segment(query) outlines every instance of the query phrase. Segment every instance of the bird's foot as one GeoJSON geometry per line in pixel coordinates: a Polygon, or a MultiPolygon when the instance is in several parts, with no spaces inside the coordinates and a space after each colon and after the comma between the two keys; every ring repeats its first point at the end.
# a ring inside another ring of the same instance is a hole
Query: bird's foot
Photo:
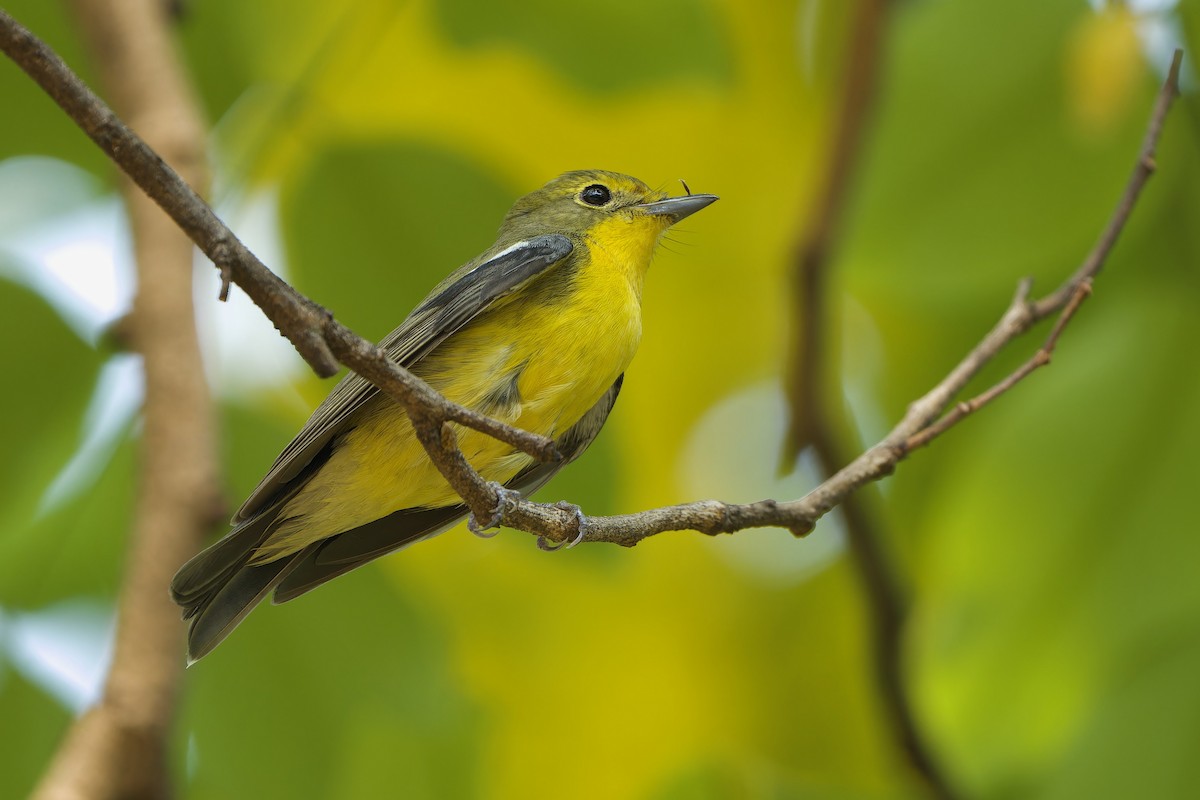
{"type": "Polygon", "coordinates": [[[564,501],[554,503],[555,507],[571,512],[574,516],[576,524],[576,535],[571,541],[552,542],[544,536],[538,536],[537,545],[542,551],[551,552],[561,549],[571,549],[585,539],[587,527],[586,518],[581,508],[577,505],[564,501]]]}
{"type": "Polygon", "coordinates": [[[475,535],[482,538],[491,538],[499,533],[499,529],[505,506],[509,502],[521,499],[522,495],[518,492],[507,488],[495,482],[488,482],[497,494],[497,501],[495,506],[488,517],[482,522],[478,521],[473,512],[468,515],[467,527],[475,535]]]}

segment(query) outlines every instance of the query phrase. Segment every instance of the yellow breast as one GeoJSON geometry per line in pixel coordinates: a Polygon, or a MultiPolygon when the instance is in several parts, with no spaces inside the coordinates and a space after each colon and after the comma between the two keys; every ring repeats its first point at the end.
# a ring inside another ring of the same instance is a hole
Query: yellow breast
{"type": "MultiPolygon", "coordinates": [[[[454,338],[444,353],[439,352],[428,367],[430,382],[449,397],[523,429],[553,437],[560,435],[590,409],[629,365],[641,337],[640,273],[634,283],[621,260],[602,248],[591,247],[588,258],[578,259],[568,292],[548,303],[512,302],[484,316],[454,338]],[[457,366],[463,359],[475,359],[474,369],[462,370],[457,366]],[[479,353],[486,353],[485,364],[478,363],[479,353]]],[[[498,457],[501,453],[491,438],[463,433],[475,446],[498,457]]],[[[470,458],[474,452],[464,445],[464,451],[470,458]]]]}
{"type": "MultiPolygon", "coordinates": [[[[413,370],[451,400],[526,430],[554,438],[569,429],[594,405],[627,368],[641,339],[641,284],[658,238],[658,227],[617,216],[590,232],[583,253],[577,248],[571,263],[555,268],[574,270],[570,279],[551,301],[537,302],[522,296],[497,305],[440,345],[413,370]]],[[[405,508],[447,506],[461,501],[429,461],[412,431],[408,418],[392,400],[382,396],[371,402],[356,426],[347,432],[327,462],[291,502],[259,557],[266,560],[405,508]]],[[[530,457],[474,430],[458,429],[459,445],[469,460],[486,479],[504,483],[532,462],[530,457]]]]}

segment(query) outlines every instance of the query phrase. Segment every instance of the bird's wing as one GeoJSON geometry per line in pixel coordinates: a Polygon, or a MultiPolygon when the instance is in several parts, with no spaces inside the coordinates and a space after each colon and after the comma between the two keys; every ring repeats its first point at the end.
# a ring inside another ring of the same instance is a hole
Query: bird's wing
{"type": "MultiPolygon", "coordinates": [[[[328,581],[377,558],[441,533],[458,523],[469,511],[461,504],[439,508],[403,510],[333,537],[301,553],[298,562],[278,584],[273,598],[276,604],[293,599],[328,581]]],[[[615,403],[623,381],[622,375],[589,411],[556,441],[563,460],[551,463],[535,463],[517,475],[505,485],[527,497],[549,481],[560,469],[580,456],[597,436],[615,403]]]]}
{"type": "Polygon", "coordinates": [[[578,458],[592,443],[605,423],[619,395],[623,382],[623,373],[594,406],[583,415],[580,420],[556,440],[556,446],[563,459],[553,462],[535,462],[520,472],[506,484],[507,488],[520,492],[524,496],[529,496],[546,484],[558,471],[578,458]]]}
{"type": "MultiPolygon", "coordinates": [[[[566,236],[551,234],[526,239],[465,265],[437,286],[400,326],[381,341],[380,345],[394,362],[410,369],[448,337],[492,305],[562,261],[571,253],[573,246],[566,236]]],[[[301,430],[282,452],[266,475],[233,518],[234,525],[247,520],[266,507],[339,434],[344,431],[358,409],[379,390],[354,372],[342,380],[314,412],[301,430]]]]}

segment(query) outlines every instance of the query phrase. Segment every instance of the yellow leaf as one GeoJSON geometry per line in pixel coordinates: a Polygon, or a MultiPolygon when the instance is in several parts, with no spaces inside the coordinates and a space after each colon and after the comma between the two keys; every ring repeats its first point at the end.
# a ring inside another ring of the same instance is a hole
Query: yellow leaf
{"type": "Polygon", "coordinates": [[[1089,13],[1080,20],[1068,45],[1066,71],[1067,99],[1073,121],[1083,133],[1094,136],[1102,136],[1115,128],[1127,112],[1145,70],[1137,28],[1138,18],[1123,4],[1114,2],[1098,13],[1089,13]]]}

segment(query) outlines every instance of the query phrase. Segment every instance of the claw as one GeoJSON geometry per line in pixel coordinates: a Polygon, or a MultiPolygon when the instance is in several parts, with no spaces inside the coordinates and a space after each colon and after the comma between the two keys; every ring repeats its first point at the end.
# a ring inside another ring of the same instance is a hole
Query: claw
{"type": "Polygon", "coordinates": [[[500,522],[502,518],[504,509],[508,502],[521,499],[522,495],[518,492],[507,488],[495,482],[489,482],[490,487],[497,493],[497,504],[483,523],[478,522],[473,512],[468,515],[467,528],[475,535],[481,538],[491,538],[499,533],[500,522]]]}
{"type": "Polygon", "coordinates": [[[573,513],[576,521],[576,535],[571,541],[552,543],[544,536],[539,536],[537,540],[538,549],[548,552],[552,552],[562,549],[571,549],[585,539],[586,531],[586,518],[581,508],[577,505],[564,501],[559,501],[555,506],[573,513]]]}

